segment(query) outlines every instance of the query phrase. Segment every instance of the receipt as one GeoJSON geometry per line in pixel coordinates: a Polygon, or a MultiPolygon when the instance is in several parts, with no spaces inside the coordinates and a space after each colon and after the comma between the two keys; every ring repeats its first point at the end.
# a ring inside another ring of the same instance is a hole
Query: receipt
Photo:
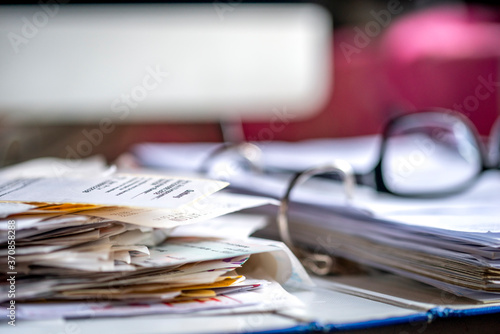
{"type": "Polygon", "coordinates": [[[213,180],[201,179],[173,178],[155,175],[125,174],[115,174],[108,176],[80,178],[42,177],[0,178],[0,201],[11,201],[29,203],[35,202],[40,203],[59,203],[88,204],[106,206],[121,206],[159,208],[176,208],[207,196],[227,186],[229,183],[213,180]]]}

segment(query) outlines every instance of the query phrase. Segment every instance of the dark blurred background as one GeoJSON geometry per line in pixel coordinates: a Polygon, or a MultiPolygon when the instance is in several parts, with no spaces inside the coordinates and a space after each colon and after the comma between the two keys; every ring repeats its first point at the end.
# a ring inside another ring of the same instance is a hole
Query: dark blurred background
{"type": "MultiPolygon", "coordinates": [[[[335,81],[327,102],[315,115],[305,120],[285,123],[271,132],[261,130],[269,128],[269,122],[245,122],[242,127],[247,140],[267,141],[276,140],[296,141],[311,138],[324,138],[366,135],[379,132],[387,120],[396,114],[434,107],[451,108],[462,112],[473,121],[482,135],[486,136],[499,112],[500,7],[496,1],[440,1],[426,0],[400,1],[359,0],[355,1],[308,1],[327,8],[333,18],[333,67],[330,74],[335,81]],[[368,36],[366,30],[378,26],[381,32],[368,36]],[[384,16],[390,6],[398,13],[388,17],[384,16]]],[[[0,165],[7,165],[37,157],[50,156],[66,157],[68,152],[66,148],[83,139],[82,130],[95,128],[95,123],[75,124],[12,125],[5,119],[0,125],[1,150],[0,165]]],[[[218,122],[146,122],[138,124],[118,124],[111,134],[104,136],[102,143],[94,148],[91,154],[102,154],[112,162],[136,142],[220,142],[223,138],[218,122]]],[[[269,1],[204,1],[153,1],[150,3],[219,3],[236,8],[239,3],[269,3],[269,1]]],[[[10,1],[1,4],[18,5],[22,4],[37,5],[40,1],[10,1]]],[[[84,4],[108,4],[113,2],[70,1],[65,5],[84,4]]],[[[123,1],[119,3],[143,3],[130,1],[123,1]]]]}

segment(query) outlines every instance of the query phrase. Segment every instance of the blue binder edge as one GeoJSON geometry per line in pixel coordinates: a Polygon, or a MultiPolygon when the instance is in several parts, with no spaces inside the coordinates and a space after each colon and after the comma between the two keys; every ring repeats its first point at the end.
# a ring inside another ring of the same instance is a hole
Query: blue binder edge
{"type": "Polygon", "coordinates": [[[388,318],[357,322],[356,323],[336,324],[329,324],[324,326],[322,330],[332,332],[336,331],[355,330],[363,329],[393,325],[408,323],[425,322],[429,322],[433,320],[431,315],[427,312],[423,312],[405,316],[388,318]]]}
{"type": "Polygon", "coordinates": [[[252,333],[259,334],[270,334],[293,333],[301,333],[320,332],[324,331],[324,326],[317,322],[311,322],[309,323],[303,323],[305,324],[298,325],[291,327],[277,329],[255,332],[252,333]]]}
{"type": "Polygon", "coordinates": [[[406,316],[388,318],[349,323],[341,324],[324,324],[317,322],[306,323],[292,327],[276,329],[265,331],[258,331],[259,334],[301,333],[318,332],[335,332],[351,330],[357,330],[409,323],[426,322],[431,323],[435,320],[456,317],[465,317],[500,313],[500,306],[495,306],[486,306],[477,308],[463,309],[455,309],[448,307],[436,307],[424,312],[417,313],[406,316]]]}
{"type": "Polygon", "coordinates": [[[477,308],[461,309],[455,309],[448,307],[436,307],[429,310],[429,313],[433,315],[433,317],[438,318],[463,317],[480,315],[484,315],[496,313],[500,313],[500,308],[499,304],[494,306],[486,306],[477,308]]]}
{"type": "Polygon", "coordinates": [[[293,333],[325,332],[336,332],[340,331],[362,329],[407,323],[426,322],[431,321],[431,315],[427,312],[423,312],[419,313],[413,314],[407,316],[395,317],[350,323],[342,324],[323,324],[319,322],[313,322],[301,325],[285,328],[256,332],[260,334],[270,334],[293,333]]]}

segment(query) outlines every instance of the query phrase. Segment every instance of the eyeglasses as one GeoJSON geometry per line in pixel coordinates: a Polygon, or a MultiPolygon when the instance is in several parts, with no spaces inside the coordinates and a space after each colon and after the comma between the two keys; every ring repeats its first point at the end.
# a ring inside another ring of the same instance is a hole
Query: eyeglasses
{"type": "MultiPolygon", "coordinates": [[[[494,124],[489,143],[483,144],[471,122],[460,114],[450,110],[436,109],[403,115],[391,120],[384,130],[378,163],[371,173],[356,176],[358,183],[369,185],[371,179],[375,188],[379,191],[406,196],[434,196],[450,194],[462,190],[469,185],[485,170],[500,168],[500,117],[494,124]]],[[[314,168],[298,173],[291,180],[281,202],[277,220],[280,237],[308,269],[317,274],[324,275],[335,269],[333,258],[325,254],[315,253],[296,247],[290,236],[287,213],[290,199],[290,194],[294,187],[313,176],[322,175],[326,172],[334,174],[344,180],[345,192],[349,199],[353,187],[354,179],[350,165],[343,165],[345,161],[338,161],[327,165],[314,168]]]]}
{"type": "MultiPolygon", "coordinates": [[[[402,115],[392,119],[384,129],[377,163],[372,171],[363,175],[355,175],[356,183],[373,187],[378,191],[406,197],[433,197],[449,195],[463,190],[472,184],[479,175],[486,170],[500,168],[500,117],[496,120],[489,137],[489,143],[480,138],[474,125],[464,116],[456,111],[436,108],[402,115]]],[[[221,171],[227,171],[227,175],[237,174],[239,170],[259,171],[259,159],[262,152],[256,145],[249,143],[225,144],[213,151],[203,163],[201,172],[216,178],[221,178],[221,171]]],[[[320,176],[337,180],[341,177],[337,173],[328,173],[320,176]]]]}
{"type": "Polygon", "coordinates": [[[391,120],[384,129],[378,162],[372,173],[365,175],[357,175],[358,183],[374,186],[378,191],[403,196],[418,196],[423,197],[448,195],[462,190],[471,185],[476,178],[485,170],[499,168],[500,146],[500,117],[495,123],[491,132],[489,142],[484,143],[480,138],[473,124],[460,113],[445,109],[433,109],[399,116],[391,120]]]}

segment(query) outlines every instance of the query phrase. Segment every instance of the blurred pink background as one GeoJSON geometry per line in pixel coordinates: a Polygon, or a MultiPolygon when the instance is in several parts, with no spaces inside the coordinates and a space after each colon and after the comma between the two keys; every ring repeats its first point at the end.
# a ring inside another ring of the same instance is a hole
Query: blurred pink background
{"type": "MultiPolygon", "coordinates": [[[[307,138],[352,136],[378,133],[391,115],[422,109],[436,107],[450,108],[462,112],[472,120],[482,135],[487,135],[500,109],[499,85],[500,41],[500,11],[497,7],[461,6],[436,7],[392,18],[386,29],[376,36],[370,38],[363,26],[345,27],[334,32],[334,87],[330,101],[316,117],[302,122],[288,124],[284,130],[276,134],[274,139],[297,140],[307,138]]],[[[246,124],[245,132],[250,139],[259,138],[259,130],[268,124],[246,124]]]]}

